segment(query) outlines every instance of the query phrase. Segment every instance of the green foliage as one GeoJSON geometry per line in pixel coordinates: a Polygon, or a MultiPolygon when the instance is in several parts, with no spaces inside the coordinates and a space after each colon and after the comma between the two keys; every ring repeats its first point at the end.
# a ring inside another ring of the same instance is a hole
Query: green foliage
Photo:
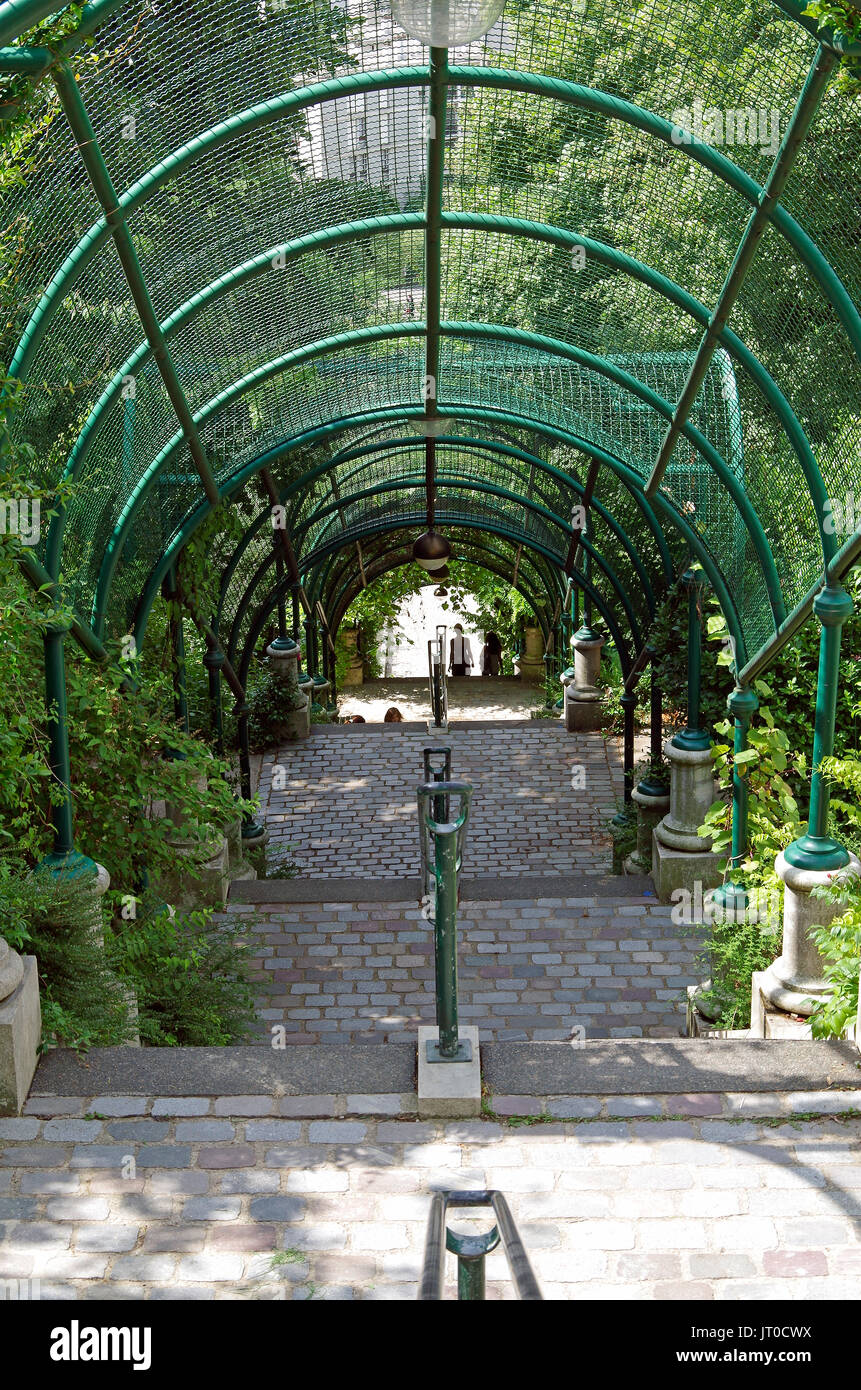
{"type": "MultiPolygon", "coordinates": [[[[730,850],[732,813],[730,799],[734,769],[745,782],[748,790],[749,852],[740,868],[729,876],[751,887],[767,887],[779,892],[779,882],[772,868],[777,854],[802,833],[803,827],[794,783],[804,780],[807,769],[806,754],[792,753],[786,733],[776,726],[770,705],[762,705],[748,735],[748,749],[736,755],[732,743],[734,725],[727,718],[715,726],[715,734],[723,740],[712,745],[717,778],[723,795],[710,809],[700,833],[711,838],[713,852],[722,853],[730,850]]],[[[759,679],[755,684],[756,693],[765,700],[772,695],[771,686],[759,679]]]]}
{"type": "MultiPolygon", "coordinates": [[[[826,902],[843,906],[844,910],[827,926],[814,929],[813,935],[819,950],[826,962],[824,976],[832,988],[832,996],[817,1005],[811,1018],[813,1037],[839,1037],[854,1027],[857,1017],[861,947],[861,878],[852,872],[838,871],[832,875],[829,885],[814,891],[814,896],[826,902]]],[[[824,758],[822,768],[832,787],[832,815],[836,822],[831,828],[853,849],[857,851],[861,834],[861,760],[857,758],[824,758]]]]}
{"type": "Polygon", "coordinates": [[[93,919],[93,898],[84,881],[59,882],[50,875],[28,875],[12,873],[8,864],[0,863],[0,888],[5,906],[0,933],[15,950],[36,956],[40,985],[44,1043],[80,1048],[121,1044],[133,1036],[134,1028],[125,997],[93,919]]]}
{"type": "Polygon", "coordinates": [[[250,922],[219,918],[208,909],[180,915],[152,912],[127,922],[116,923],[110,953],[117,975],[133,989],[137,999],[141,1042],[151,1046],[227,1046],[243,1039],[254,1017],[254,991],[249,979],[248,952],[251,944],[250,922]]]}
{"type": "Polygon", "coordinates": [[[248,722],[250,743],[253,748],[260,750],[271,747],[278,741],[280,727],[289,716],[303,705],[304,700],[296,680],[282,680],[267,659],[249,680],[247,689],[249,710],[248,722]]]}
{"type": "Polygon", "coordinates": [[[818,1002],[811,1016],[811,1030],[815,1038],[842,1037],[846,1031],[854,1028],[858,1016],[859,962],[861,955],[861,881],[856,874],[836,873],[828,886],[814,890],[814,895],[828,902],[845,905],[845,910],[826,927],[815,928],[812,934],[820,953],[825,960],[824,976],[833,991],[826,1000],[818,1002]]]}
{"type": "MultiPolygon", "coordinates": [[[[818,20],[820,28],[831,28],[852,43],[861,43],[861,8],[849,0],[810,0],[803,13],[818,20]]],[[[861,92],[861,58],[847,56],[842,59],[839,87],[846,95],[856,95],[861,92]]]]}
{"type": "Polygon", "coordinates": [[[701,995],[710,1012],[715,1014],[714,1023],[716,1027],[726,1029],[748,1028],[750,1022],[752,973],[767,969],[780,951],[780,931],[772,920],[762,923],[746,918],[738,921],[729,919],[715,922],[710,930],[708,949],[704,956],[704,967],[710,975],[711,987],[701,995]]]}

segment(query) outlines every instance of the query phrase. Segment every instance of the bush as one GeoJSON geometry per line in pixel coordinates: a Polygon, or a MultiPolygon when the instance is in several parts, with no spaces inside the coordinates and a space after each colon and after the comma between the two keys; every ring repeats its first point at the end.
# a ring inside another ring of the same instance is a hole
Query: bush
{"type": "Polygon", "coordinates": [[[17,876],[0,870],[0,886],[6,910],[0,932],[14,949],[36,957],[40,984],[44,1046],[59,1045],[80,1048],[114,1045],[130,1041],[135,1031],[128,1000],[111,965],[109,954],[93,925],[93,899],[84,882],[72,880],[62,883],[46,875],[17,876]]]}
{"type": "Polygon", "coordinates": [[[254,1017],[254,991],[249,979],[248,950],[250,924],[216,917],[210,909],[175,915],[157,910],[133,920],[115,924],[109,953],[119,976],[133,989],[138,1001],[140,1041],[149,1046],[226,1046],[243,1039],[254,1017]]]}
{"type": "Polygon", "coordinates": [[[267,661],[248,690],[249,714],[248,718],[249,738],[252,747],[259,750],[272,747],[280,737],[279,728],[291,713],[302,707],[304,698],[295,679],[286,682],[267,661]]]}

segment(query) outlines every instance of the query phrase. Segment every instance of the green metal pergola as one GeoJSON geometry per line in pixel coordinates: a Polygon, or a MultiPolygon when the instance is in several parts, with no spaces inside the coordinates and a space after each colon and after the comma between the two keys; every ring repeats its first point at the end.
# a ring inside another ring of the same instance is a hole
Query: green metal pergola
{"type": "MultiPolygon", "coordinates": [[[[405,558],[410,537],[429,526],[445,531],[463,554],[503,575],[517,553],[517,581],[550,642],[572,585],[590,598],[614,639],[631,690],[649,655],[649,626],[666,589],[694,562],[717,596],[733,639],[739,747],[753,710],[751,684],[814,612],[823,626],[809,831],[786,855],[801,867],[838,868],[848,856],[827,834],[828,792],[818,765],[832,747],[841,628],[851,608],[841,581],[861,555],[861,531],[841,536],[829,522],[835,501],[861,487],[861,269],[845,211],[860,202],[859,150],[847,150],[839,66],[859,48],[805,14],[803,0],[649,0],[634,9],[603,0],[511,2],[490,34],[450,52],[409,41],[383,3],[285,5],[262,0],[93,0],[78,10],[42,0],[0,2],[0,122],[12,139],[26,128],[20,185],[7,192],[7,280],[12,282],[3,447],[31,446],[38,485],[63,490],[47,534],[20,558],[29,580],[66,607],[70,619],[46,634],[46,673],[53,772],[71,789],[64,707],[64,631],[97,661],[129,634],[141,650],[150,613],[184,548],[215,507],[234,506],[247,524],[241,540],[212,555],[221,575],[220,605],[206,636],[212,671],[222,670],[239,700],[259,636],[293,597],[332,640],[358,586],[405,558]],[[762,141],[760,114],[777,113],[780,140],[762,141]],[[283,536],[272,535],[273,506],[283,513],[283,536]]],[[[70,792],[56,814],[55,864],[75,866],[70,792]]],[[[744,804],[737,796],[734,863],[744,851],[744,804]]]]}

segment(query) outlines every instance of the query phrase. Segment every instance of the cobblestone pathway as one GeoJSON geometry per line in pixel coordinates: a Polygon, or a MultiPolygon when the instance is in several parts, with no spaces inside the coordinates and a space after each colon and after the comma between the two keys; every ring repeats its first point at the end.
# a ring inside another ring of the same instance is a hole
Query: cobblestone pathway
{"type": "MultiPolygon", "coordinates": [[[[802,1120],[774,1125],[739,1116],[741,1105],[765,1115],[834,1111],[849,1102],[840,1092],[822,1095],[653,1097],[548,1099],[549,1114],[597,1114],[606,1118],[512,1128],[494,1121],[422,1123],[393,1117],[413,1098],[393,1096],[193,1099],[98,1097],[30,1101],[25,1118],[0,1121],[0,1278],[39,1280],[42,1298],[197,1299],[412,1299],[416,1292],[430,1193],[437,1188],[496,1188],[508,1195],[546,1299],[857,1299],[861,1294],[861,1118],[802,1120]],[[673,1113],[682,1118],[611,1118],[673,1113]]],[[[500,1254],[488,1261],[489,1297],[512,1298],[500,1254]]],[[[502,1113],[527,1110],[520,1097],[493,1101],[502,1113]]]]}
{"type": "MultiPolygon", "coordinates": [[[[444,740],[453,747],[453,776],[474,786],[466,871],[472,876],[607,872],[612,848],[606,825],[616,810],[616,797],[621,791],[621,762],[617,741],[605,742],[601,735],[566,735],[559,722],[537,722],[533,725],[453,730],[444,740]],[[583,767],[583,789],[572,789],[573,767],[583,767]]],[[[415,788],[421,780],[422,748],[430,742],[427,733],[382,725],[379,729],[347,727],[313,733],[311,738],[264,756],[259,786],[263,814],[272,835],[272,854],[289,854],[304,877],[405,877],[419,873],[415,788]]]]}
{"type": "MultiPolygon", "coordinates": [[[[544,706],[545,696],[544,686],[512,679],[471,678],[449,679],[447,687],[450,719],[495,720],[517,720],[529,718],[532,710],[544,706]]],[[[388,678],[368,681],[360,687],[347,687],[339,695],[339,714],[344,715],[361,714],[366,720],[382,722],[386,710],[393,705],[399,708],[405,720],[427,720],[431,714],[427,679],[388,678]]]]}
{"type": "MultiPolygon", "coordinates": [[[[703,939],[681,933],[671,920],[671,907],[647,900],[546,899],[462,902],[458,913],[460,1020],[480,1026],[480,1039],[557,1041],[569,1038],[575,1024],[585,1029],[588,1038],[678,1036],[685,1023],[685,986],[701,981],[704,968],[694,966],[703,939]]],[[[268,1042],[273,1024],[284,1026],[290,1043],[405,1040],[414,1036],[419,1022],[434,1022],[433,934],[414,900],[401,903],[237,904],[230,911],[250,917],[258,979],[264,983],[258,1000],[260,1042],[268,1042]]]]}

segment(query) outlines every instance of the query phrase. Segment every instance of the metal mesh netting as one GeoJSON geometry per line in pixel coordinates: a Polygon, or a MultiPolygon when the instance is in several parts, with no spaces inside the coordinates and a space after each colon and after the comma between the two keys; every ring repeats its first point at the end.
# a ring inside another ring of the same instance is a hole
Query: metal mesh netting
{"type": "MultiPolygon", "coordinates": [[[[470,438],[500,440],[500,430],[584,483],[590,452],[603,459],[597,490],[618,526],[595,514],[594,542],[629,598],[626,610],[603,570],[595,572],[614,607],[641,636],[667,568],[667,546],[630,493],[648,479],[708,321],[816,55],[816,41],[770,0],[648,0],[633,9],[604,0],[511,0],[488,37],[450,52],[438,304],[428,304],[425,276],[428,51],[398,30],[385,4],[364,0],[133,0],[103,6],[104,20],[69,59],[208,465],[221,487],[265,455],[297,488],[290,512],[303,565],[328,546],[424,521],[421,447],[384,450],[304,481],[290,471],[291,447],[311,431],[337,426],[318,463],[357,437],[356,420],[388,415],[394,440],[423,408],[426,323],[442,319],[438,404],[470,438]],[[337,491],[368,494],[339,504],[337,491]]],[[[760,649],[823,573],[821,498],[844,499],[861,485],[859,407],[859,100],[830,82],[661,484],[663,529],[676,517],[689,528],[733,599],[748,656],[760,649]]],[[[73,476],[60,559],[70,601],[100,631],[125,632],[148,580],[200,510],[203,491],[96,194],[48,71],[25,102],[26,140],[10,148],[24,176],[3,181],[5,359],[25,386],[12,420],[13,437],[32,446],[40,482],[73,476]]],[[[515,535],[564,566],[574,490],[520,458],[454,449],[439,451],[439,522],[515,535]]]]}

